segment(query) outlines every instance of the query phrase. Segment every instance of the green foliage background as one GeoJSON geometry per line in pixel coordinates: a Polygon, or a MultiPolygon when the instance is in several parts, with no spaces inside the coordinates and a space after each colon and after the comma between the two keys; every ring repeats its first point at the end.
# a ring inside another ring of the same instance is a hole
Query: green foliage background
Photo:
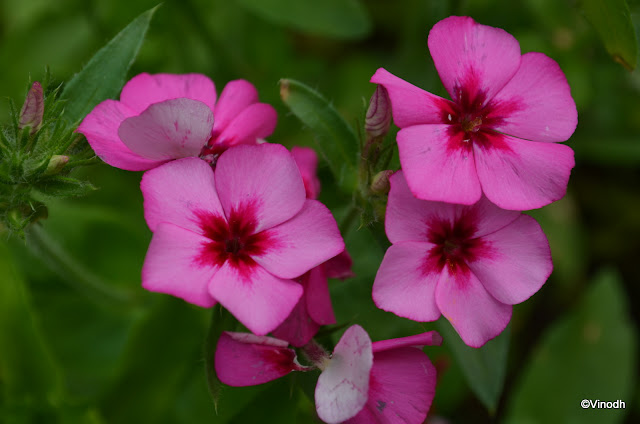
{"type": "MultiPolygon", "coordinates": [[[[454,345],[425,349],[439,369],[439,383],[432,413],[453,423],[476,422],[544,423],[555,422],[640,423],[637,343],[640,290],[640,72],[626,70],[608,54],[623,55],[628,68],[636,60],[637,46],[632,37],[640,33],[640,1],[630,0],[625,14],[592,13],[607,2],[563,0],[404,0],[398,1],[168,0],[158,9],[129,77],[141,72],[203,73],[214,79],[219,93],[229,79],[246,78],[257,86],[262,100],[275,106],[279,114],[279,125],[270,140],[287,145],[313,145],[313,137],[280,101],[278,82],[282,77],[299,80],[321,92],[357,130],[362,127],[365,106],[375,87],[367,81],[379,66],[431,92],[446,96],[425,44],[430,27],[451,14],[469,15],[481,23],[504,28],[519,40],[523,52],[540,51],[557,60],[567,76],[579,113],[579,127],[568,143],[576,152],[576,163],[565,199],[531,214],[539,220],[550,240],[556,270],[540,292],[514,310],[507,361],[464,370],[458,363],[454,345]],[[582,399],[625,400],[625,410],[583,410],[578,404],[582,399]],[[506,363],[506,380],[502,394],[489,379],[506,363]],[[483,396],[474,396],[473,385],[490,390],[483,396]]],[[[0,423],[190,423],[315,422],[311,394],[315,376],[293,376],[262,386],[238,389],[224,388],[215,406],[208,392],[203,363],[212,352],[202,349],[211,313],[167,296],[144,292],[140,287],[140,270],[151,234],[144,223],[138,173],[127,172],[101,164],[75,172],[101,189],[83,198],[47,202],[50,217],[41,224],[51,240],[63,246],[91,272],[130,295],[124,302],[81,292],[26,249],[24,241],[3,238],[0,249],[0,423]]],[[[41,79],[47,64],[58,81],[68,81],[96,51],[139,14],[157,5],[155,0],[1,0],[0,5],[0,93],[22,103],[30,79],[41,79]]],[[[375,341],[443,327],[432,323],[421,325],[377,310],[371,300],[371,285],[384,251],[367,227],[346,235],[357,278],[330,282],[338,323],[361,323],[375,341]]],[[[338,190],[325,163],[320,170],[323,186],[321,198],[340,220],[350,199],[338,190]]],[[[0,116],[7,117],[7,102],[1,102],[0,116]]],[[[339,332],[323,341],[336,342],[339,332]]],[[[609,3],[627,8],[622,0],[609,3]]]]}

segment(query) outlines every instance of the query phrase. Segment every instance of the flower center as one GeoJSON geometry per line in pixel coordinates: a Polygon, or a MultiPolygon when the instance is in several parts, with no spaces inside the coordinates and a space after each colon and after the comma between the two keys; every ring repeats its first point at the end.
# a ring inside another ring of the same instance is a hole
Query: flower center
{"type": "Polygon", "coordinates": [[[239,253],[242,249],[244,247],[244,243],[242,243],[238,236],[230,239],[226,240],[225,245],[225,251],[228,253],[235,255],[239,254],[239,253]]]}
{"type": "Polygon", "coordinates": [[[472,120],[467,116],[460,123],[462,131],[467,132],[477,132],[481,129],[482,123],[482,118],[481,116],[477,116],[472,120]]]}

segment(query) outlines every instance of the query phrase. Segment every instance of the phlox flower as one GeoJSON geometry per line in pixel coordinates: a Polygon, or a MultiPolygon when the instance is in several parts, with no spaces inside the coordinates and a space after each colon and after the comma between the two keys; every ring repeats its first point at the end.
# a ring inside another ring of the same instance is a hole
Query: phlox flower
{"type": "Polygon", "coordinates": [[[259,140],[270,135],[275,128],[277,116],[272,106],[258,102],[258,95],[254,86],[246,80],[235,80],[228,83],[218,99],[214,83],[207,77],[200,74],[154,74],[141,73],[126,83],[120,95],[120,101],[106,100],[96,106],[84,119],[78,129],[86,138],[97,155],[108,164],[122,169],[135,171],[151,169],[170,160],[187,157],[200,157],[213,163],[219,154],[231,146],[241,144],[254,144],[259,140]]]}
{"type": "MultiPolygon", "coordinates": [[[[373,342],[362,327],[355,325],[346,330],[330,356],[325,352],[319,353],[317,345],[305,351],[316,367],[322,370],[315,389],[316,410],[321,420],[327,423],[369,424],[374,422],[384,424],[419,424],[424,422],[435,393],[436,370],[421,348],[426,345],[439,345],[442,340],[437,332],[430,332],[403,338],[373,342]]],[[[287,342],[269,337],[258,337],[246,334],[225,332],[219,339],[215,355],[215,367],[218,377],[223,383],[233,386],[249,386],[264,383],[286,375],[291,371],[306,371],[313,368],[300,365],[293,350],[287,347],[287,342]]]]}
{"type": "Polygon", "coordinates": [[[476,203],[483,194],[492,202],[504,209],[525,210],[542,207],[564,196],[570,172],[574,165],[573,151],[567,146],[555,143],[567,140],[576,129],[577,113],[566,78],[556,62],[542,53],[533,52],[522,55],[517,40],[502,29],[481,25],[470,18],[453,16],[438,22],[429,33],[428,44],[437,71],[452,100],[447,100],[427,92],[395,76],[381,68],[371,77],[371,82],[383,85],[390,96],[394,121],[401,129],[397,135],[400,161],[412,193],[420,199],[470,205],[476,203]]]}
{"type": "Polygon", "coordinates": [[[511,318],[512,305],[522,302],[538,291],[553,270],[548,242],[538,223],[531,217],[519,212],[500,209],[483,197],[478,203],[469,206],[419,200],[413,196],[401,170],[392,176],[385,222],[386,233],[392,245],[386,252],[375,279],[373,287],[373,300],[379,308],[416,321],[435,321],[443,314],[451,323],[466,344],[473,347],[479,347],[502,332],[511,318]]]}
{"type": "Polygon", "coordinates": [[[292,280],[343,251],[344,245],[335,221],[328,209],[316,200],[306,199],[302,179],[291,154],[281,145],[263,144],[255,146],[236,146],[221,154],[214,172],[208,163],[198,158],[185,158],[176,160],[146,172],[142,178],[141,187],[144,197],[145,218],[153,235],[142,270],[142,286],[151,291],[170,294],[202,307],[210,307],[219,302],[253,333],[263,335],[280,325],[290,313],[302,295],[302,285],[292,280]]]}

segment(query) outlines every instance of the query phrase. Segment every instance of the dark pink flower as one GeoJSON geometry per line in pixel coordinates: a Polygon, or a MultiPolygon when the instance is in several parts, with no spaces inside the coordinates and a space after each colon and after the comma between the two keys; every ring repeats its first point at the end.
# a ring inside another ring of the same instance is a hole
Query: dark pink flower
{"type": "Polygon", "coordinates": [[[145,217],[153,236],[142,271],[143,287],[151,291],[167,293],[203,307],[211,307],[218,301],[255,334],[264,335],[278,326],[290,313],[302,294],[302,286],[293,280],[342,251],[345,247],[330,211],[316,200],[306,199],[303,183],[293,157],[282,145],[265,144],[257,146],[236,146],[220,155],[215,172],[203,159],[185,157],[144,173],[141,186],[144,197],[145,217]]]}
{"type": "Polygon", "coordinates": [[[147,170],[173,159],[188,157],[200,157],[211,162],[228,147],[240,144],[253,144],[272,133],[276,124],[276,113],[272,106],[258,102],[257,92],[253,85],[243,79],[229,82],[217,100],[215,86],[209,78],[200,74],[153,74],[142,73],[133,78],[124,87],[119,100],[105,100],[94,108],[85,118],[78,129],[86,138],[97,155],[110,165],[127,170],[147,170]]]}
{"type": "Polygon", "coordinates": [[[429,34],[428,45],[439,75],[452,101],[432,95],[380,68],[370,81],[383,85],[391,98],[394,121],[401,129],[397,136],[401,165],[412,193],[420,199],[470,205],[476,203],[483,193],[492,202],[505,209],[524,210],[542,207],[564,196],[570,172],[574,165],[573,151],[569,147],[555,143],[567,140],[576,129],[577,113],[566,78],[556,62],[543,54],[533,52],[522,55],[517,40],[501,29],[481,25],[468,17],[449,17],[436,24],[429,34]]]}
{"type": "Polygon", "coordinates": [[[387,236],[393,245],[387,250],[376,276],[373,287],[373,300],[379,308],[416,321],[435,321],[442,314],[448,319],[467,345],[477,348],[503,331],[510,319],[513,305],[524,301],[538,291],[553,270],[548,242],[538,223],[532,218],[519,212],[500,209],[483,197],[478,203],[468,206],[420,200],[413,196],[401,171],[392,176],[385,224],[387,236]]]}

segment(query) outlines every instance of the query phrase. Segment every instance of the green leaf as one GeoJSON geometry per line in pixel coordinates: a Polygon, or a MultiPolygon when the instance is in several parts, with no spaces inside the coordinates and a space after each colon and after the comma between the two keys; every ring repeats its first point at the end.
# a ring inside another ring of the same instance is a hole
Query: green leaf
{"type": "Polygon", "coordinates": [[[637,342],[627,308],[627,299],[617,274],[609,269],[599,274],[577,306],[549,329],[535,350],[515,389],[507,411],[508,423],[547,423],[551,422],[574,423],[618,423],[623,421],[632,399],[635,372],[634,365],[637,356],[637,342]],[[627,402],[627,409],[583,409],[580,404],[583,399],[609,401],[623,400],[627,402]]]}
{"type": "Polygon", "coordinates": [[[158,6],[157,6],[141,14],[119,33],[92,57],[84,68],[69,81],[65,86],[61,97],[67,101],[63,115],[70,123],[76,123],[82,119],[100,102],[106,99],[116,97],[124,85],[126,74],[134,61],[142,44],[151,19],[158,6]]]}
{"type": "Polygon", "coordinates": [[[82,196],[86,195],[96,190],[95,186],[88,182],[81,181],[74,178],[57,176],[53,177],[41,179],[33,186],[39,191],[46,195],[57,197],[82,196]]]}
{"type": "Polygon", "coordinates": [[[353,193],[357,185],[357,169],[359,141],[352,129],[330,103],[317,92],[309,87],[295,80],[283,79],[280,83],[280,94],[283,101],[291,110],[295,116],[313,132],[317,147],[321,154],[327,162],[336,180],[339,187],[348,193],[353,193]]]}
{"type": "Polygon", "coordinates": [[[478,398],[492,414],[494,414],[503,388],[505,376],[510,339],[510,325],[500,335],[480,348],[473,348],[466,345],[449,322],[442,317],[437,323],[438,330],[443,336],[443,344],[450,348],[470,387],[478,398]]]}
{"type": "Polygon", "coordinates": [[[631,71],[636,68],[638,46],[634,28],[628,6],[625,0],[582,0],[580,4],[585,15],[595,28],[599,34],[607,50],[614,60],[622,65],[626,68],[631,71]]]}
{"type": "Polygon", "coordinates": [[[292,28],[306,33],[336,38],[349,39],[361,38],[369,33],[371,29],[371,22],[362,3],[358,0],[325,0],[321,1],[307,0],[240,0],[240,4],[250,11],[273,23],[292,28]]]}

